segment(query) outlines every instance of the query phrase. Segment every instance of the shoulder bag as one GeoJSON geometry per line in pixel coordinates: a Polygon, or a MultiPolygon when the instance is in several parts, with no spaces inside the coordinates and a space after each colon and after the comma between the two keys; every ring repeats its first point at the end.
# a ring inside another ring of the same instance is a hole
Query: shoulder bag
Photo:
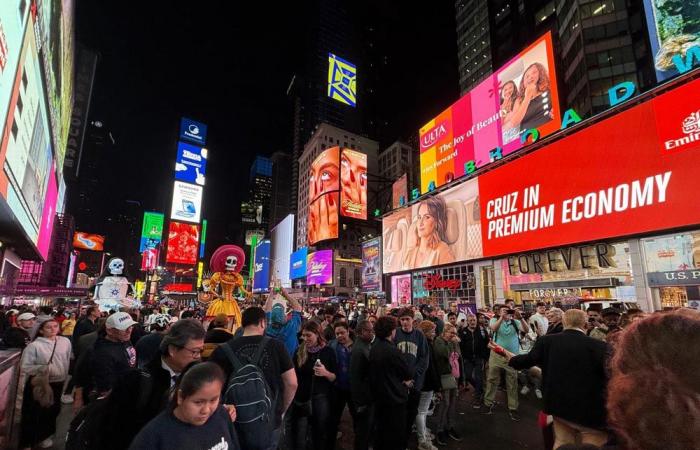
{"type": "Polygon", "coordinates": [[[55,352],[58,340],[56,338],[51,355],[45,366],[40,369],[38,373],[31,378],[32,394],[34,400],[43,408],[48,408],[52,406],[55,400],[52,389],[49,382],[49,367],[52,362],[55,352]]]}

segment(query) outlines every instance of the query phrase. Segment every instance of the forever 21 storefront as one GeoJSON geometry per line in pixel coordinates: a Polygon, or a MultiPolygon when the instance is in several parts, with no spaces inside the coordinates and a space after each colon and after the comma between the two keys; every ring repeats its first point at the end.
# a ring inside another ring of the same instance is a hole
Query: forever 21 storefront
{"type": "Polygon", "coordinates": [[[420,199],[415,203],[384,218],[384,274],[438,268],[444,279],[444,269],[463,264],[471,265],[462,277],[476,287],[475,294],[476,303],[488,303],[514,295],[518,301],[547,300],[569,302],[592,300],[638,301],[640,308],[647,310],[697,305],[700,301],[700,208],[694,206],[700,172],[700,82],[696,72],[639,99],[639,103],[595,117],[595,122],[579,124],[567,131],[565,136],[555,135],[533,145],[524,155],[442,192],[420,199]],[[415,220],[425,214],[431,197],[442,198],[438,202],[445,210],[441,239],[450,250],[448,257],[438,249],[424,255],[423,260],[433,264],[410,267],[404,263],[420,261],[421,256],[411,252],[419,243],[415,220]],[[454,264],[435,263],[451,256],[454,264]],[[405,209],[412,209],[413,214],[404,214],[405,209]],[[397,251],[404,253],[393,259],[397,251]]]}

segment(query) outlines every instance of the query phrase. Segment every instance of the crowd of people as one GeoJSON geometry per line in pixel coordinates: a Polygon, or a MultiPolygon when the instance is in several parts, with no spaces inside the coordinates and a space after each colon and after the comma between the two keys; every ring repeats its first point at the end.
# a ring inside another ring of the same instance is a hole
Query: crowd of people
{"type": "Polygon", "coordinates": [[[270,294],[263,305],[244,308],[241,325],[235,330],[227,316],[205,317],[203,311],[152,308],[104,313],[94,304],[72,310],[41,307],[37,312],[26,308],[3,311],[0,324],[4,347],[22,349],[20,388],[21,419],[20,448],[52,448],[61,404],[72,404],[74,416],[67,438],[66,449],[334,449],[341,438],[357,449],[432,449],[463,441],[457,408],[465,401],[460,392],[471,389],[471,408],[489,416],[499,409],[497,393],[504,389],[509,419],[519,421],[519,397],[531,393],[542,402],[539,422],[545,449],[620,449],[639,450],[700,448],[700,386],[697,375],[700,347],[700,312],[688,309],[649,314],[639,311],[560,309],[540,302],[532,313],[526,313],[512,301],[476,311],[444,310],[427,305],[376,308],[304,307],[283,289],[270,294]],[[352,438],[338,429],[346,410],[352,420],[352,438]]]}

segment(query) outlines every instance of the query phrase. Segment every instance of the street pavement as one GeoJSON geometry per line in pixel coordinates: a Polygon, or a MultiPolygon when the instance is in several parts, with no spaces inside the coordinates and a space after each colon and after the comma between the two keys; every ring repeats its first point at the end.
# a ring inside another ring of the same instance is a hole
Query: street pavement
{"type": "MultiPolygon", "coordinates": [[[[507,409],[505,392],[499,390],[497,397],[497,404],[493,415],[484,415],[482,410],[476,410],[471,407],[472,401],[472,391],[460,393],[457,406],[456,430],[464,437],[462,442],[449,441],[448,445],[438,448],[449,450],[466,449],[499,450],[542,449],[543,445],[540,430],[537,425],[537,416],[541,401],[535,398],[532,391],[526,396],[520,396],[520,406],[519,410],[521,421],[513,422],[509,417],[507,409]]],[[[65,433],[72,418],[72,410],[71,405],[63,405],[57,424],[57,434],[54,440],[54,450],[64,450],[65,433]]],[[[352,421],[346,410],[340,427],[342,434],[336,447],[339,450],[352,450],[353,442],[352,421]]],[[[436,424],[432,417],[428,417],[428,426],[431,430],[436,431],[436,424]]],[[[410,444],[411,449],[417,448],[416,436],[412,434],[410,444]]]]}

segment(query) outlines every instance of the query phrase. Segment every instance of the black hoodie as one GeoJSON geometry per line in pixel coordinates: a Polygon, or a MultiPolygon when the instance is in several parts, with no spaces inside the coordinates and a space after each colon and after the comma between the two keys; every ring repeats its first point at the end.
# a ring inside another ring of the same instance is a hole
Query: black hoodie
{"type": "Polygon", "coordinates": [[[96,342],[91,357],[90,366],[94,381],[94,385],[99,393],[107,392],[113,387],[115,382],[118,378],[129,370],[136,367],[136,351],[130,342],[117,342],[111,341],[103,337],[99,337],[96,342]]]}
{"type": "Polygon", "coordinates": [[[377,339],[370,350],[369,362],[370,372],[369,377],[373,397],[376,403],[383,404],[402,404],[406,403],[408,399],[409,389],[403,382],[408,380],[412,380],[414,375],[407,363],[401,351],[390,341],[383,339],[377,339]]]}

